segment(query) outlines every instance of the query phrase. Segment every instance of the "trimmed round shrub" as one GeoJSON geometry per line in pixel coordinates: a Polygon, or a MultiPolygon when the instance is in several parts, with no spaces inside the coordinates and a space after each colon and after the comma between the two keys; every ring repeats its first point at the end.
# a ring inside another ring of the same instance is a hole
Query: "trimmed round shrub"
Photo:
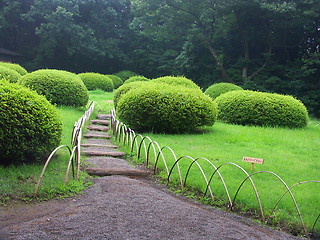
{"type": "Polygon", "coordinates": [[[22,76],[28,73],[27,70],[18,64],[5,62],[0,62],[0,66],[3,66],[11,69],[16,71],[17,72],[22,76]]]}
{"type": "Polygon", "coordinates": [[[149,79],[143,76],[133,76],[131,77],[124,82],[124,84],[125,84],[138,81],[149,81],[149,79]]]}
{"type": "Polygon", "coordinates": [[[130,127],[136,130],[143,131],[166,132],[173,133],[189,131],[201,126],[208,125],[210,126],[214,124],[216,118],[217,112],[216,106],[209,96],[199,92],[194,92],[194,90],[189,88],[172,86],[165,84],[147,84],[142,88],[136,88],[132,89],[120,98],[117,109],[117,115],[121,121],[122,121],[130,127]]]}
{"type": "Polygon", "coordinates": [[[124,70],[122,71],[121,71],[117,73],[113,74],[119,77],[123,82],[133,76],[135,76],[139,75],[134,72],[128,70],[124,70]]]}
{"type": "Polygon", "coordinates": [[[224,122],[233,124],[262,126],[279,127],[300,128],[306,126],[308,122],[308,113],[306,107],[298,100],[290,96],[262,92],[258,92],[247,90],[243,90],[241,91],[232,91],[221,95],[215,99],[215,103],[217,103],[219,111],[218,112],[218,119],[224,122]]]}
{"type": "Polygon", "coordinates": [[[226,93],[230,91],[243,90],[241,87],[231,83],[217,83],[208,87],[206,91],[204,93],[210,96],[213,100],[222,94],[226,93]]]}
{"type": "Polygon", "coordinates": [[[163,77],[161,77],[151,80],[151,82],[158,83],[163,83],[175,86],[184,86],[184,87],[196,89],[201,91],[200,87],[191,80],[187,78],[183,77],[165,76],[163,77]]]}
{"type": "Polygon", "coordinates": [[[1,141],[0,146],[0,164],[3,165],[29,163],[39,162],[40,163],[44,162],[52,151],[59,145],[62,131],[62,123],[57,110],[46,98],[27,88],[17,84],[6,82],[0,83],[0,137],[1,141]]]}
{"type": "Polygon", "coordinates": [[[94,90],[98,89],[102,90],[106,92],[112,92],[114,88],[114,86],[112,80],[107,76],[102,74],[89,72],[85,73],[78,74],[78,76],[82,79],[88,90],[94,90]]]}
{"type": "Polygon", "coordinates": [[[120,87],[123,83],[123,81],[118,76],[114,75],[105,75],[107,76],[112,80],[114,87],[114,89],[116,89],[120,87]]]}
{"type": "Polygon", "coordinates": [[[16,71],[12,69],[0,65],[0,82],[4,80],[6,80],[12,83],[16,83],[21,77],[21,75],[16,71]]]}
{"type": "Polygon", "coordinates": [[[140,88],[144,86],[148,82],[140,81],[135,81],[137,82],[133,82],[125,84],[119,87],[114,93],[113,101],[115,109],[117,108],[117,105],[120,98],[125,94],[132,89],[136,88],[140,88]]]}
{"type": "Polygon", "coordinates": [[[33,90],[37,91],[38,94],[45,95],[48,100],[52,103],[60,105],[74,106],[77,107],[86,105],[89,97],[87,89],[80,77],[73,73],[61,70],[47,69],[41,69],[27,74],[21,77],[18,82],[20,84],[28,87],[33,90]]]}

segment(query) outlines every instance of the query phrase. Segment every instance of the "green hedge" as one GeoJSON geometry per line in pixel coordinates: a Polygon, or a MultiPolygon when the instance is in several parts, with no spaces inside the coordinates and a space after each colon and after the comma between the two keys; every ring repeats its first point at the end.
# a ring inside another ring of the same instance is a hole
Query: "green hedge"
{"type": "Polygon", "coordinates": [[[182,86],[199,90],[201,91],[200,87],[191,80],[187,78],[183,77],[165,76],[163,77],[161,77],[151,80],[151,82],[156,83],[163,83],[175,86],[182,86]]]}
{"type": "Polygon", "coordinates": [[[27,70],[18,64],[5,62],[0,62],[0,66],[3,66],[11,69],[16,71],[17,72],[22,76],[28,73],[27,70]]]}
{"type": "Polygon", "coordinates": [[[131,77],[124,82],[124,84],[125,84],[138,81],[149,81],[149,79],[143,76],[133,76],[131,77]]]}
{"type": "Polygon", "coordinates": [[[222,94],[226,93],[230,91],[243,90],[241,87],[231,83],[217,83],[208,87],[206,91],[204,93],[210,96],[213,100],[222,94]]]}
{"type": "Polygon", "coordinates": [[[12,83],[16,83],[21,77],[21,75],[16,71],[10,68],[3,66],[0,65],[0,82],[4,80],[6,80],[12,83]]]}
{"type": "Polygon", "coordinates": [[[135,81],[137,82],[133,82],[125,84],[121,86],[115,91],[113,99],[114,107],[117,108],[117,105],[120,98],[125,94],[132,89],[137,88],[142,88],[148,82],[140,81],[135,81]]]}
{"type": "Polygon", "coordinates": [[[0,164],[4,165],[39,162],[44,162],[54,148],[59,145],[62,129],[62,125],[60,117],[56,108],[47,101],[45,97],[41,96],[27,88],[16,84],[6,82],[2,82],[0,85],[0,137],[1,141],[0,148],[0,164]]]}
{"type": "Polygon", "coordinates": [[[196,92],[192,89],[184,87],[171,86],[166,84],[146,84],[141,88],[136,88],[132,89],[121,97],[118,103],[117,110],[117,115],[120,120],[135,130],[142,131],[167,132],[179,132],[179,133],[192,130],[200,126],[208,125],[210,126],[214,124],[217,113],[216,107],[210,97],[200,92],[196,92]]]}
{"type": "Polygon", "coordinates": [[[113,81],[108,76],[98,73],[89,72],[85,73],[78,74],[78,76],[82,79],[88,90],[94,90],[98,89],[102,90],[106,92],[112,92],[114,88],[113,81]]]}
{"type": "Polygon", "coordinates": [[[133,76],[135,76],[140,75],[136,73],[128,70],[124,70],[119,72],[118,72],[113,75],[115,75],[119,77],[123,82],[133,76]]]}
{"type": "Polygon", "coordinates": [[[41,69],[27,74],[21,77],[18,83],[22,85],[26,86],[36,91],[40,94],[45,95],[48,100],[52,103],[60,105],[74,106],[77,107],[86,105],[89,97],[87,89],[80,77],[73,73],[65,71],[60,70],[46,69],[41,69]]]}
{"type": "Polygon", "coordinates": [[[123,81],[118,76],[114,75],[105,75],[108,77],[112,80],[114,87],[114,89],[116,89],[120,87],[123,83],[123,81]]]}
{"type": "Polygon", "coordinates": [[[300,128],[306,126],[308,122],[308,113],[306,107],[298,100],[290,96],[245,90],[240,91],[232,91],[221,95],[217,98],[215,100],[218,106],[218,119],[225,122],[233,124],[248,125],[279,127],[300,128]]]}

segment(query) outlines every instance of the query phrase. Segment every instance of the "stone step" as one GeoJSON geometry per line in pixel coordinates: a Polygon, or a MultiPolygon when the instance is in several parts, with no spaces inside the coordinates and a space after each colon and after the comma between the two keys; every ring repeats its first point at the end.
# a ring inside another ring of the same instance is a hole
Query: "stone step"
{"type": "Polygon", "coordinates": [[[82,150],[81,153],[86,156],[105,156],[116,157],[120,158],[125,156],[127,154],[123,152],[118,152],[102,151],[86,150],[82,150]]]}
{"type": "Polygon", "coordinates": [[[85,143],[80,145],[83,147],[96,147],[107,148],[111,148],[115,149],[119,147],[116,145],[98,144],[100,143],[85,143]]]}
{"type": "Polygon", "coordinates": [[[111,115],[109,114],[98,114],[96,117],[96,119],[103,120],[110,120],[111,119],[111,115]]]}
{"type": "Polygon", "coordinates": [[[87,129],[93,131],[99,131],[106,132],[110,130],[110,128],[106,126],[100,125],[91,125],[87,126],[87,129]]]}
{"type": "Polygon", "coordinates": [[[112,123],[108,120],[104,120],[94,119],[96,120],[91,120],[89,121],[93,124],[96,124],[108,126],[112,123]]]}
{"type": "Polygon", "coordinates": [[[112,137],[108,134],[103,132],[92,131],[88,131],[87,133],[83,135],[86,138],[102,138],[109,139],[112,137]]]}
{"type": "Polygon", "coordinates": [[[147,177],[150,173],[147,171],[136,169],[113,169],[95,168],[87,168],[83,169],[90,175],[101,176],[122,175],[121,176],[142,177],[147,177]]]}

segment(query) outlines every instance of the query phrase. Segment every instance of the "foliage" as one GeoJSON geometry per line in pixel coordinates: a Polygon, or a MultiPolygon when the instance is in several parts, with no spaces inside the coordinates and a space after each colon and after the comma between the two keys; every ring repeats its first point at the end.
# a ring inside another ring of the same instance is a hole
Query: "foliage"
{"type": "Polygon", "coordinates": [[[131,71],[127,70],[123,70],[121,71],[114,74],[114,75],[118,76],[123,82],[130,78],[131,77],[139,75],[131,71]]]}
{"type": "Polygon", "coordinates": [[[114,87],[114,89],[116,89],[120,87],[123,83],[123,82],[118,76],[114,75],[106,75],[112,80],[114,87]]]}
{"type": "Polygon", "coordinates": [[[308,122],[308,112],[304,105],[298,100],[290,96],[245,90],[239,91],[232,91],[221,95],[215,99],[219,110],[218,119],[224,122],[233,124],[248,125],[262,126],[298,128],[305,127],[308,122]]]}
{"type": "Polygon", "coordinates": [[[93,90],[100,89],[107,92],[112,92],[114,88],[113,81],[107,76],[102,74],[89,72],[85,73],[78,74],[78,76],[82,79],[88,90],[93,90]]]}
{"type": "Polygon", "coordinates": [[[118,103],[121,97],[125,94],[132,89],[139,88],[140,88],[144,87],[147,82],[141,81],[135,81],[137,82],[133,82],[125,84],[121,86],[115,91],[113,99],[115,109],[116,108],[117,108],[118,103]]]}
{"type": "Polygon", "coordinates": [[[0,65],[0,83],[2,79],[3,80],[6,80],[10,82],[15,83],[21,78],[21,75],[16,71],[10,68],[3,66],[0,65]]]}
{"type": "Polygon", "coordinates": [[[0,164],[17,164],[37,162],[43,162],[53,149],[59,145],[62,129],[61,120],[56,109],[44,97],[39,95],[35,92],[25,87],[15,84],[4,82],[0,84],[0,136],[2,140],[0,147],[1,153],[0,164]]]}
{"type": "Polygon", "coordinates": [[[234,84],[228,83],[217,83],[210,86],[208,87],[204,93],[210,96],[213,100],[222,94],[226,93],[226,92],[238,90],[243,90],[241,87],[234,84]]]}
{"type": "Polygon", "coordinates": [[[183,87],[171,86],[167,84],[146,84],[141,88],[135,88],[128,92],[120,98],[117,107],[117,114],[120,120],[135,130],[142,131],[167,132],[183,132],[192,130],[200,126],[209,125],[213,125],[215,121],[217,113],[216,107],[211,98],[200,92],[196,92],[192,89],[183,87]]]}
{"type": "Polygon", "coordinates": [[[149,79],[143,76],[137,75],[139,76],[133,76],[129,78],[126,80],[125,80],[124,84],[125,84],[138,81],[149,81],[149,79]]]}
{"type": "Polygon", "coordinates": [[[3,66],[14,70],[20,74],[22,76],[28,73],[27,70],[18,64],[5,62],[0,62],[0,66],[3,66]]]}
{"type": "Polygon", "coordinates": [[[197,85],[191,80],[184,77],[183,77],[165,76],[164,77],[160,77],[153,80],[152,81],[152,82],[157,83],[163,83],[168,84],[174,86],[183,86],[188,88],[192,88],[195,89],[200,90],[200,87],[197,85]]]}
{"type": "Polygon", "coordinates": [[[77,75],[70,72],[60,70],[46,69],[41,69],[25,75],[19,80],[19,84],[26,86],[36,91],[40,94],[45,95],[47,99],[51,102],[59,105],[76,106],[85,106],[88,101],[88,91],[86,87],[82,81],[77,75]]]}

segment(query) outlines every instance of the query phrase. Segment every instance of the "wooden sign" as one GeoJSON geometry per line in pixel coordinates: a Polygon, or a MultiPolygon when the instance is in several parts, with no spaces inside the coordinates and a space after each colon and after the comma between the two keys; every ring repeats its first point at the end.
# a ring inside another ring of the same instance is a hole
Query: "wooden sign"
{"type": "Polygon", "coordinates": [[[250,170],[253,170],[254,168],[254,164],[264,164],[264,159],[255,158],[247,157],[243,157],[243,161],[246,162],[252,163],[251,166],[250,170]]]}

